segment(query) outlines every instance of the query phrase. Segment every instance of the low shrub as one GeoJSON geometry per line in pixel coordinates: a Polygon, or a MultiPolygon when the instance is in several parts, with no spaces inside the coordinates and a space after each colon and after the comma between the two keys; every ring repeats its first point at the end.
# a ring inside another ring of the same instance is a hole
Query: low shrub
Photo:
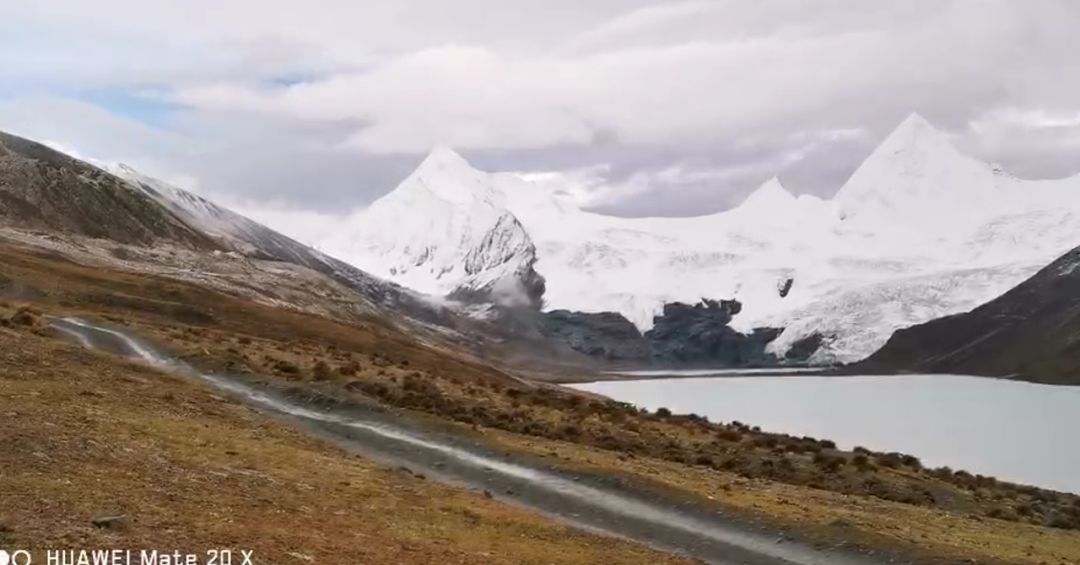
{"type": "Polygon", "coordinates": [[[332,379],[335,374],[329,365],[324,361],[320,360],[312,367],[312,375],[314,380],[319,381],[326,381],[332,379]]]}

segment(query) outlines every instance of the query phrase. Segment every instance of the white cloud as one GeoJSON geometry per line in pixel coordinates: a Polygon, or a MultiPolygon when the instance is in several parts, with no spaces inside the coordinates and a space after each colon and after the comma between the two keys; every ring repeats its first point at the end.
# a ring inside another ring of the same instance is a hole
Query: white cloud
{"type": "Polygon", "coordinates": [[[499,0],[314,0],[304,3],[281,0],[98,0],[4,0],[0,13],[0,126],[76,148],[95,158],[128,161],[210,192],[246,199],[274,199],[322,209],[360,206],[393,186],[432,144],[457,146],[489,169],[571,170],[606,164],[591,196],[616,210],[682,212],[734,202],[763,179],[778,173],[797,191],[831,192],[878,138],[913,109],[954,132],[973,151],[1026,175],[1047,176],[1080,170],[1072,122],[1080,112],[1080,4],[1048,0],[857,1],[625,0],[506,2],[499,0]],[[182,104],[157,128],[71,98],[104,86],[182,104]]]}
{"type": "MultiPolygon", "coordinates": [[[[900,27],[808,34],[804,26],[784,34],[775,30],[750,37],[623,47],[583,53],[513,54],[478,46],[447,45],[405,54],[359,72],[348,72],[285,87],[244,84],[218,84],[177,90],[177,102],[213,109],[258,109],[306,119],[353,120],[364,123],[347,143],[369,152],[419,152],[439,142],[462,148],[531,148],[562,144],[588,144],[597,136],[610,135],[627,144],[700,144],[784,125],[815,115],[829,128],[828,118],[846,116],[848,124],[864,121],[885,111],[890,122],[912,110],[952,106],[950,90],[965,98],[971,107],[993,104],[1004,87],[1029,96],[1037,96],[1040,85],[1005,84],[1010,72],[1030,62],[1016,51],[1025,34],[1041,30],[1041,26],[1009,19],[1025,8],[994,2],[1005,14],[987,17],[986,3],[954,2],[947,8],[927,9],[919,20],[900,27]]],[[[621,17],[582,37],[592,38],[638,33],[660,22],[724,18],[731,11],[749,11],[730,4],[697,2],[644,8],[621,17]]]]}

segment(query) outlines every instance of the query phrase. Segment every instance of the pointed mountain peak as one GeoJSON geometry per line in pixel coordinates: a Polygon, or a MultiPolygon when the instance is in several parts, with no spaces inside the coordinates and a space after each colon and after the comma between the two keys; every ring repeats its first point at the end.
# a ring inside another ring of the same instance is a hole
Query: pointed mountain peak
{"type": "Polygon", "coordinates": [[[923,214],[927,210],[949,211],[958,216],[975,207],[986,206],[994,198],[996,190],[995,176],[990,166],[960,152],[953,144],[946,133],[939,130],[919,114],[912,113],[872,152],[834,196],[841,205],[846,217],[870,214],[876,219],[882,214],[923,214]]]}
{"type": "Polygon", "coordinates": [[[903,120],[897,126],[896,131],[936,131],[936,128],[925,118],[917,112],[913,111],[903,120]]]}
{"type": "Polygon", "coordinates": [[[756,193],[766,194],[786,198],[794,196],[785,187],[777,176],[773,176],[761,185],[755,192],[756,193]]]}
{"type": "Polygon", "coordinates": [[[434,147],[413,173],[387,196],[394,198],[423,199],[432,196],[444,201],[457,204],[467,204],[479,200],[493,202],[497,200],[492,184],[491,175],[476,169],[454,150],[442,145],[434,147]]]}
{"type": "Polygon", "coordinates": [[[937,128],[918,113],[913,112],[900,123],[884,140],[875,151],[874,155],[882,154],[887,155],[905,152],[916,152],[920,150],[934,151],[947,150],[952,153],[956,151],[946,134],[937,128]]]}
{"type": "Polygon", "coordinates": [[[434,145],[417,170],[436,169],[472,169],[471,164],[458,153],[450,147],[443,145],[434,145]]]}
{"type": "Polygon", "coordinates": [[[790,202],[794,202],[796,199],[794,195],[786,189],[778,178],[774,176],[765,182],[744,200],[740,207],[758,207],[773,208],[777,206],[782,206],[790,202]]]}

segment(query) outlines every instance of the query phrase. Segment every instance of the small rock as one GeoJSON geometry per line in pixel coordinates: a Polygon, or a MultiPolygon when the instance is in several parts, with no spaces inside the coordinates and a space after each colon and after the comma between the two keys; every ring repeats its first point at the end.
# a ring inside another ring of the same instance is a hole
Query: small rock
{"type": "Polygon", "coordinates": [[[126,515],[101,515],[93,518],[91,522],[96,528],[116,530],[125,528],[128,522],[126,515]]]}
{"type": "Polygon", "coordinates": [[[490,499],[494,497],[493,496],[491,492],[489,490],[485,489],[483,490],[483,494],[486,498],[490,499]]]}
{"type": "Polygon", "coordinates": [[[515,490],[511,488],[507,488],[505,491],[505,494],[511,496],[517,495],[515,490]]]}

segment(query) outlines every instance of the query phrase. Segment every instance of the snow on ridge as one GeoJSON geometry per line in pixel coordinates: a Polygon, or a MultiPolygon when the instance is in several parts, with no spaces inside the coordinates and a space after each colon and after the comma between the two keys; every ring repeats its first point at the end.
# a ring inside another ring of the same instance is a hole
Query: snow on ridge
{"type": "Polygon", "coordinates": [[[531,238],[516,216],[507,209],[505,194],[493,186],[489,175],[472,168],[460,155],[445,147],[437,147],[395,190],[353,215],[347,223],[349,229],[331,235],[318,245],[327,252],[378,276],[390,279],[425,294],[444,295],[457,291],[476,292],[507,291],[530,271],[535,260],[535,251],[531,238]]]}
{"type": "Polygon", "coordinates": [[[777,179],[770,179],[732,210],[689,218],[620,218],[588,212],[556,196],[558,182],[551,177],[535,182],[514,174],[479,172],[452,150],[438,147],[398,188],[353,216],[348,229],[322,242],[320,247],[366,270],[426,293],[446,294],[462,288],[475,289],[518,277],[528,263],[546,279],[545,309],[620,312],[645,331],[667,301],[695,302],[702,298],[738,298],[745,306],[732,325],[742,330],[765,326],[787,327],[773,347],[780,354],[795,341],[819,331],[828,337],[816,361],[854,361],[875,351],[895,329],[968,309],[1004,292],[1080,241],[1080,177],[1055,181],[1020,181],[956,150],[946,136],[917,114],[912,114],[891,133],[830,200],[789,193],[777,179]],[[785,298],[777,290],[788,277],[795,282],[785,298]]]}

